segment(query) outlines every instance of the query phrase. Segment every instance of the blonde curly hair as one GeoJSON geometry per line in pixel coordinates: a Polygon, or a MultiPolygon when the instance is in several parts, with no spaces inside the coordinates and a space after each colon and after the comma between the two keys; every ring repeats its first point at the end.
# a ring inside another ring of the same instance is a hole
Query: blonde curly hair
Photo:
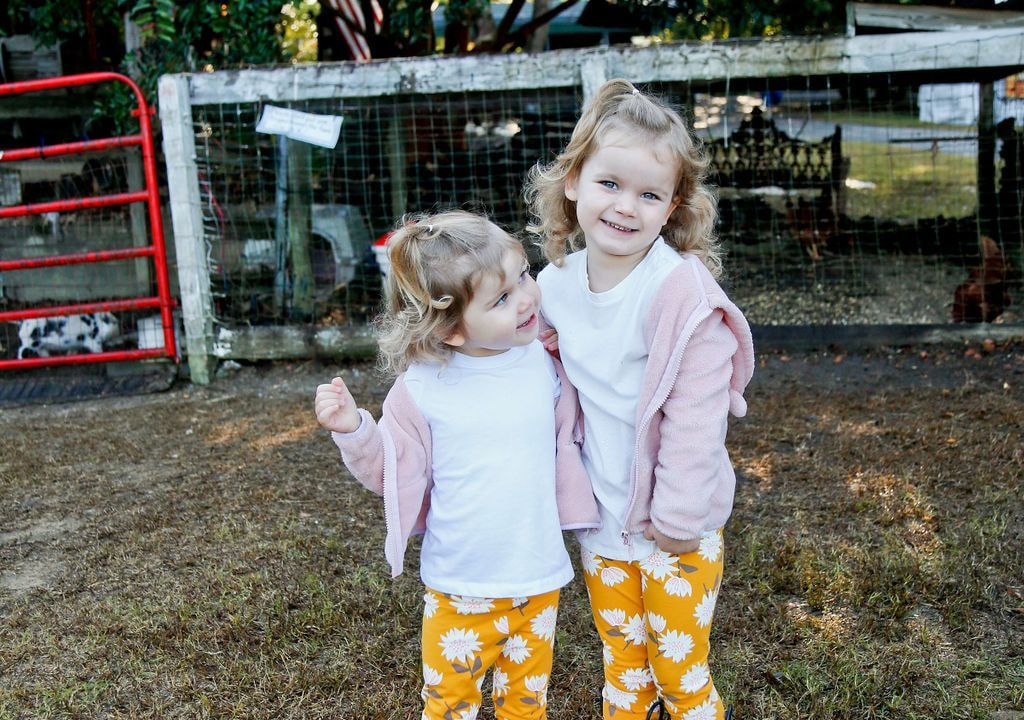
{"type": "Polygon", "coordinates": [[[444,341],[460,329],[462,316],[483,276],[492,274],[504,283],[503,261],[509,252],[521,253],[525,259],[525,251],[521,242],[485,218],[471,213],[456,210],[433,215],[406,215],[388,240],[388,252],[391,266],[384,290],[384,309],[374,322],[379,344],[379,367],[385,374],[394,375],[404,371],[413,360],[446,362],[452,350],[444,341]]]}
{"type": "Polygon", "coordinates": [[[599,149],[608,132],[614,130],[626,133],[641,142],[666,148],[680,169],[675,194],[680,203],[671,214],[661,233],[665,240],[678,251],[696,254],[716,277],[722,275],[721,249],[714,232],[717,209],[717,196],[706,184],[709,162],[704,153],[702,143],[691,133],[679,112],[658,99],[642,92],[626,80],[615,79],[605,82],[585,108],[564,151],[548,165],[539,164],[530,170],[524,193],[533,218],[527,230],[541,237],[538,243],[549,262],[561,267],[567,253],[584,248],[585,239],[577,220],[576,203],[565,198],[565,187],[568,180],[578,178],[585,161],[599,149]]]}

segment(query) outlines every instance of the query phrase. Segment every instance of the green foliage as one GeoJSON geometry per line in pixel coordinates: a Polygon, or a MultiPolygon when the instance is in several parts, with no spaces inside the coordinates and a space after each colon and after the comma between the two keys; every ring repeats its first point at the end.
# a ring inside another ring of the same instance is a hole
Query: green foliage
{"type": "Polygon", "coordinates": [[[680,0],[670,26],[669,39],[714,39],[736,37],[760,37],[784,34],[789,35],[834,34],[841,32],[845,26],[845,8],[843,3],[836,3],[829,0],[680,0]]]}
{"type": "Polygon", "coordinates": [[[489,4],[488,0],[449,0],[445,5],[445,17],[447,22],[456,22],[467,24],[484,12],[490,10],[489,4]]]}
{"type": "Polygon", "coordinates": [[[431,54],[435,48],[426,42],[433,38],[433,20],[430,4],[422,2],[402,0],[404,1],[391,3],[389,20],[390,24],[390,33],[394,40],[394,46],[408,54],[431,54]]]}
{"type": "MultiPolygon", "coordinates": [[[[125,57],[124,68],[137,79],[146,97],[155,100],[157,79],[163,74],[212,70],[254,64],[268,64],[282,61],[284,57],[280,34],[282,17],[280,4],[258,0],[223,0],[219,3],[196,0],[175,3],[171,0],[121,0],[122,6],[140,28],[143,46],[131,57],[125,57]]],[[[130,122],[124,110],[132,105],[129,97],[115,89],[101,97],[94,114],[100,117],[113,117],[120,130],[130,122]]]]}
{"type": "Polygon", "coordinates": [[[167,42],[173,41],[175,31],[174,20],[175,8],[172,0],[137,0],[130,12],[132,19],[140,28],[143,41],[150,41],[157,40],[167,42]]]}
{"type": "MultiPolygon", "coordinates": [[[[45,2],[27,3],[10,3],[8,11],[8,21],[13,28],[27,27],[31,29],[31,33],[41,44],[50,45],[70,37],[81,37],[86,30],[80,0],[49,0],[45,2]]],[[[95,13],[112,12],[116,9],[116,0],[99,0],[95,13]]]]}
{"type": "Polygon", "coordinates": [[[320,3],[316,0],[297,0],[286,3],[282,8],[282,15],[279,30],[282,40],[282,53],[294,63],[313,62],[317,61],[317,26],[316,19],[320,12],[320,3]]]}

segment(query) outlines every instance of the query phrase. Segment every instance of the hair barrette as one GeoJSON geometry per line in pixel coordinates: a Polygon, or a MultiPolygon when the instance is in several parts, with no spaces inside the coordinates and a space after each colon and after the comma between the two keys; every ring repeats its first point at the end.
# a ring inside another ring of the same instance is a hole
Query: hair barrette
{"type": "Polygon", "coordinates": [[[638,95],[640,94],[640,90],[634,87],[632,90],[632,94],[634,95],[638,95]]]}

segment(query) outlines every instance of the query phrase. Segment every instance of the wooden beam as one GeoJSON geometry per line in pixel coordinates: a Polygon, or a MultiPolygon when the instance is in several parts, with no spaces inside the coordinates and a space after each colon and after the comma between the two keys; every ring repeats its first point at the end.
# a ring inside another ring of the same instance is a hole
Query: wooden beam
{"type": "Polygon", "coordinates": [[[231,329],[219,328],[213,347],[213,353],[216,358],[254,361],[259,360],[302,359],[316,358],[331,359],[372,357],[377,352],[377,341],[371,329],[365,325],[341,327],[281,326],[245,326],[231,329]]]}
{"type": "Polygon", "coordinates": [[[1000,28],[1024,28],[1024,13],[1010,11],[911,5],[862,3],[847,3],[848,31],[856,34],[857,28],[873,28],[912,31],[964,31],[1000,28]]]}
{"type": "Polygon", "coordinates": [[[596,57],[589,59],[580,65],[580,79],[583,90],[583,106],[589,104],[599,88],[609,79],[606,64],[603,58],[596,57]]]}
{"type": "Polygon", "coordinates": [[[164,153],[167,170],[171,212],[187,353],[191,379],[195,384],[207,384],[211,381],[212,329],[213,314],[206,246],[202,217],[194,134],[187,79],[183,76],[165,76],[159,80],[158,94],[164,153]]]}
{"type": "Polygon", "coordinates": [[[93,97],[79,94],[72,96],[59,91],[40,93],[33,93],[22,96],[6,96],[0,104],[0,120],[17,119],[58,119],[83,118],[91,114],[94,104],[93,97]]]}
{"type": "Polygon", "coordinates": [[[310,248],[312,221],[312,146],[304,142],[289,139],[287,159],[287,234],[289,254],[291,262],[291,294],[290,315],[295,319],[309,319],[313,312],[315,283],[310,257],[310,248]]]}
{"type": "Polygon", "coordinates": [[[603,59],[609,77],[624,76],[637,83],[689,81],[713,81],[722,79],[831,76],[874,73],[900,73],[987,69],[1008,75],[1024,67],[1024,30],[1013,28],[954,32],[907,33],[852,37],[788,37],[654,45],[648,48],[610,47],[552,51],[547,53],[457,57],[408,58],[366,63],[303,64],[277,68],[232,70],[188,75],[193,105],[309,100],[325,98],[394,96],[399,95],[579,87],[582,66],[603,59]]]}
{"type": "Polygon", "coordinates": [[[978,201],[978,211],[981,230],[984,234],[996,235],[998,223],[998,202],[996,196],[996,151],[995,90],[993,82],[981,82],[978,86],[979,105],[978,126],[978,149],[976,182],[978,201]]]}
{"type": "MultiPolygon", "coordinates": [[[[402,217],[408,210],[407,204],[408,194],[406,173],[407,169],[407,159],[405,149],[406,135],[403,131],[403,124],[401,115],[397,112],[392,114],[388,120],[386,139],[387,157],[389,172],[391,203],[391,216],[396,219],[402,217]]],[[[424,208],[415,208],[416,211],[424,208]]]]}
{"type": "Polygon", "coordinates": [[[1018,341],[1024,339],[1024,325],[981,324],[953,324],[931,325],[922,324],[888,325],[753,325],[752,330],[755,346],[760,350],[806,350],[836,348],[845,350],[874,349],[885,346],[897,347],[915,345],[957,343],[966,341],[979,342],[988,339],[998,342],[1007,341],[1018,341]]]}

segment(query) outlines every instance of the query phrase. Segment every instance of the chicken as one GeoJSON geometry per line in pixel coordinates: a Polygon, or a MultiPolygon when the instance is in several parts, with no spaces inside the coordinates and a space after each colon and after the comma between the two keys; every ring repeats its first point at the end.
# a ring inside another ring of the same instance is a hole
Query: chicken
{"type": "Polygon", "coordinates": [[[816,260],[822,259],[822,251],[836,231],[835,222],[831,212],[831,208],[818,202],[809,202],[803,198],[799,198],[796,206],[788,199],[786,203],[786,222],[792,235],[806,251],[811,259],[816,260]]]}
{"type": "Polygon", "coordinates": [[[992,322],[1001,315],[1011,301],[1006,282],[1009,266],[996,242],[988,236],[981,236],[982,261],[980,267],[972,267],[968,269],[968,278],[955,289],[952,310],[952,321],[957,322],[992,322]]]}

